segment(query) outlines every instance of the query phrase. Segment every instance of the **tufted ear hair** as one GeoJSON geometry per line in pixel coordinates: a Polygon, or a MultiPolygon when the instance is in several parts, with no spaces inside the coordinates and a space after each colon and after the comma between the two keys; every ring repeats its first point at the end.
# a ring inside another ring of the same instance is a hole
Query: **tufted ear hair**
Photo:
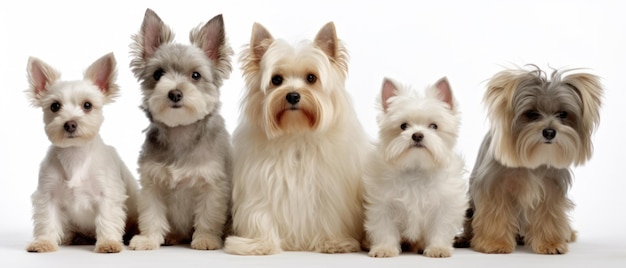
{"type": "Polygon", "coordinates": [[[509,69],[498,72],[490,79],[487,85],[487,90],[484,96],[483,101],[486,105],[488,117],[491,124],[491,133],[493,136],[491,143],[491,149],[496,159],[507,166],[513,167],[522,166],[522,161],[516,153],[514,139],[512,133],[512,125],[515,114],[512,103],[514,94],[521,84],[526,83],[530,80],[541,79],[537,74],[542,74],[538,68],[534,71],[529,71],[521,69],[509,69]]]}
{"type": "Polygon", "coordinates": [[[133,58],[130,65],[133,72],[137,78],[141,78],[141,73],[145,66],[146,62],[156,51],[161,45],[172,42],[174,38],[174,35],[171,29],[166,25],[163,22],[157,14],[152,10],[148,8],[145,13],[141,27],[138,33],[132,36],[133,43],[131,43],[131,55],[133,58]]]}
{"type": "Polygon", "coordinates": [[[389,78],[385,77],[383,80],[383,82],[381,94],[381,103],[382,111],[386,113],[389,106],[389,99],[392,97],[397,96],[398,92],[398,87],[395,83],[394,81],[389,78]]]}
{"type": "Polygon", "coordinates": [[[108,53],[95,61],[87,68],[84,74],[84,78],[92,81],[100,90],[106,97],[107,103],[112,102],[119,93],[119,87],[116,83],[116,78],[117,74],[116,67],[116,61],[113,53],[108,53]]]}
{"type": "Polygon", "coordinates": [[[442,77],[435,83],[434,87],[436,90],[436,95],[440,100],[449,105],[449,108],[454,111],[456,108],[455,102],[451,88],[448,80],[447,77],[442,77]]]}
{"type": "Polygon", "coordinates": [[[600,121],[599,111],[601,106],[601,101],[603,93],[603,89],[599,77],[591,74],[583,73],[578,73],[569,75],[563,78],[562,82],[575,90],[582,100],[583,108],[582,106],[583,114],[583,123],[585,128],[592,130],[596,128],[600,121]]]}
{"type": "Polygon", "coordinates": [[[27,67],[27,74],[30,87],[26,91],[32,105],[39,107],[42,96],[47,91],[49,86],[59,79],[61,75],[61,73],[52,67],[41,60],[35,57],[29,57],[27,67]]]}
{"type": "Polygon", "coordinates": [[[330,61],[336,65],[339,69],[343,71],[344,75],[347,75],[348,69],[348,56],[347,52],[345,48],[339,39],[338,39],[335,26],[333,22],[327,22],[318,32],[314,40],[314,44],[322,50],[329,57],[330,61]]]}
{"type": "MultiPolygon", "coordinates": [[[[190,42],[201,49],[209,59],[215,63],[216,69],[220,74],[220,79],[228,79],[232,71],[231,58],[234,53],[227,41],[224,25],[223,16],[220,14],[214,17],[202,26],[198,26],[190,32],[190,42]]],[[[221,80],[218,84],[221,85],[221,80]]]]}

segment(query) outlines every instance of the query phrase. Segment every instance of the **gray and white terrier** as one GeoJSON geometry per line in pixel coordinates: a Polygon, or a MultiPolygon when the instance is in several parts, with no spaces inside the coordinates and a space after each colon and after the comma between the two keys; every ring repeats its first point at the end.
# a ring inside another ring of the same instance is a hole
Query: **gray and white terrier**
{"type": "Polygon", "coordinates": [[[230,136],[220,115],[219,88],[232,71],[231,60],[233,52],[226,39],[222,16],[218,15],[190,32],[190,46],[173,42],[174,35],[153,10],[147,9],[139,34],[133,35],[131,69],[140,82],[143,95],[142,107],[150,121],[139,159],[139,171],[142,188],[138,200],[140,234],[131,239],[129,247],[135,250],[146,250],[157,249],[162,244],[190,243],[193,249],[209,250],[222,248],[223,242],[223,231],[229,210],[232,168],[230,136]]]}

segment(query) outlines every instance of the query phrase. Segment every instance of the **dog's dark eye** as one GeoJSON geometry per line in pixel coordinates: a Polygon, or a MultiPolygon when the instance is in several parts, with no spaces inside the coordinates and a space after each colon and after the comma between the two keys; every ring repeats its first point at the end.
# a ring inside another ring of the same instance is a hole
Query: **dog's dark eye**
{"type": "Polygon", "coordinates": [[[160,69],[156,70],[153,74],[153,78],[156,80],[154,81],[159,81],[161,77],[162,77],[165,72],[163,69],[160,69]]]}
{"type": "Polygon", "coordinates": [[[525,111],[525,115],[529,120],[534,121],[540,118],[541,116],[537,111],[531,110],[526,112],[525,111]]]}
{"type": "Polygon", "coordinates": [[[433,123],[432,122],[429,126],[429,128],[434,129],[434,130],[438,129],[438,128],[437,124],[433,123]]]}
{"type": "Polygon", "coordinates": [[[317,81],[317,77],[316,76],[312,74],[308,74],[306,79],[309,84],[313,84],[317,81]]]}
{"type": "Polygon", "coordinates": [[[196,81],[200,79],[201,77],[200,73],[196,72],[193,72],[191,76],[192,78],[192,79],[196,80],[196,81]]]}
{"type": "Polygon", "coordinates": [[[400,125],[400,129],[404,131],[405,130],[408,128],[408,124],[407,123],[403,123],[400,125]]]}
{"type": "Polygon", "coordinates": [[[83,105],[83,109],[86,111],[90,111],[92,108],[92,104],[89,102],[85,102],[83,105]]]}
{"type": "Polygon", "coordinates": [[[279,75],[274,75],[276,76],[273,76],[271,80],[272,84],[276,86],[280,86],[281,85],[283,81],[283,77],[279,75]]]}
{"type": "Polygon", "coordinates": [[[562,112],[557,112],[556,115],[558,118],[563,119],[567,118],[568,117],[568,113],[564,111],[560,111],[562,112]]]}
{"type": "Polygon", "coordinates": [[[51,104],[50,108],[52,112],[58,112],[61,108],[61,104],[59,102],[55,102],[51,104]]]}

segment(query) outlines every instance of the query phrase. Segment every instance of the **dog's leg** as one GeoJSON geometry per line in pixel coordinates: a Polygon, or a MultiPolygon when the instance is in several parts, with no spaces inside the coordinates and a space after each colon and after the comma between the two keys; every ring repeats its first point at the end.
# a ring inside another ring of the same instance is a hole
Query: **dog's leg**
{"type": "Polygon", "coordinates": [[[567,211],[573,207],[572,203],[566,196],[566,192],[562,189],[558,188],[555,184],[549,182],[544,185],[545,194],[544,199],[535,209],[528,212],[529,224],[525,239],[534,252],[541,254],[562,254],[567,253],[568,249],[567,243],[575,238],[575,233],[572,229],[568,220],[567,211]]]}
{"type": "Polygon", "coordinates": [[[480,252],[487,253],[511,253],[514,249],[516,245],[515,237],[517,233],[517,218],[516,207],[509,198],[504,197],[504,193],[495,193],[487,194],[486,192],[481,200],[474,199],[475,205],[475,210],[473,215],[472,226],[474,234],[471,243],[471,247],[480,252]],[[495,200],[489,197],[495,196],[502,197],[495,200]]]}
{"type": "Polygon", "coordinates": [[[457,233],[457,223],[450,219],[448,215],[441,215],[432,221],[431,225],[423,235],[424,235],[426,242],[426,246],[423,253],[426,257],[440,258],[449,257],[452,255],[453,247],[452,248],[454,235],[457,233]]]}
{"type": "Polygon", "coordinates": [[[161,197],[162,196],[158,189],[154,188],[159,186],[148,185],[141,189],[138,198],[139,223],[140,235],[135,235],[131,240],[128,247],[133,250],[149,250],[158,249],[164,242],[164,237],[167,232],[169,232],[170,227],[166,217],[167,207],[161,197]]]}
{"type": "Polygon", "coordinates": [[[30,243],[26,249],[29,252],[47,252],[56,251],[58,248],[58,243],[64,236],[63,226],[64,226],[63,218],[60,214],[59,208],[52,198],[50,194],[43,193],[38,190],[32,196],[33,206],[34,212],[33,216],[34,224],[34,241],[30,243]]]}
{"type": "Polygon", "coordinates": [[[367,254],[371,257],[391,257],[398,256],[401,251],[400,247],[401,239],[400,233],[397,226],[393,222],[387,210],[375,209],[380,213],[373,213],[373,205],[369,208],[371,209],[366,212],[368,216],[365,224],[367,231],[367,237],[371,244],[369,253],[367,254]]]}
{"type": "Polygon", "coordinates": [[[126,214],[124,210],[124,201],[119,202],[103,199],[98,209],[99,212],[95,219],[96,233],[96,242],[94,252],[99,253],[117,253],[121,251],[123,247],[123,242],[122,240],[126,223],[126,214]]]}
{"type": "MultiPolygon", "coordinates": [[[[229,189],[227,185],[213,184],[209,186],[208,185],[199,190],[200,194],[197,196],[196,205],[194,213],[194,226],[195,230],[193,234],[191,245],[192,249],[207,250],[221,249],[223,245],[222,236],[227,213],[229,198],[229,189]]],[[[225,182],[225,179],[220,180],[225,182]]]]}

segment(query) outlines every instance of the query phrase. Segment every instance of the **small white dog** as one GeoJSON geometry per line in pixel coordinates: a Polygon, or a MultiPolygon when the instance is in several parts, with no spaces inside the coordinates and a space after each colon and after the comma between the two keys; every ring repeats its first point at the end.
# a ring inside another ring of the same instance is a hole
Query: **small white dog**
{"type": "Polygon", "coordinates": [[[234,155],[233,200],[233,224],[235,235],[226,238],[225,251],[233,254],[250,255],[275,254],[283,250],[334,253],[359,251],[363,233],[362,182],[362,165],[371,145],[357,118],[349,96],[344,87],[347,71],[347,52],[336,36],[335,25],[331,22],[322,27],[313,41],[306,41],[295,47],[280,39],[275,40],[267,30],[259,24],[254,23],[249,48],[242,53],[241,60],[246,89],[242,104],[243,115],[233,135],[234,155]]]}
{"type": "Polygon", "coordinates": [[[386,78],[383,83],[381,103],[382,111],[378,118],[380,128],[378,150],[372,154],[366,167],[365,178],[366,228],[368,240],[371,244],[369,257],[388,257],[397,256],[401,251],[401,242],[411,243],[411,248],[429,257],[451,257],[454,236],[461,230],[464,214],[467,207],[466,184],[462,176],[464,172],[464,160],[454,151],[459,125],[459,117],[449,84],[446,78],[442,78],[434,86],[427,88],[423,96],[386,78]]]}
{"type": "Polygon", "coordinates": [[[102,57],[89,66],[84,75],[84,80],[68,81],[60,81],[60,73],[42,61],[33,57],[29,58],[27,71],[30,84],[28,92],[33,106],[42,108],[44,115],[45,131],[52,144],[40,168],[38,187],[32,196],[35,240],[26,248],[30,252],[46,252],[55,251],[59,244],[73,244],[96,240],[94,251],[100,253],[115,253],[122,250],[125,228],[130,229],[136,222],[136,195],[138,188],[137,183],[114,149],[104,144],[99,134],[99,129],[103,121],[103,105],[113,102],[119,90],[115,83],[116,75],[116,64],[114,56],[110,53],[102,57]]]}
{"type": "Polygon", "coordinates": [[[231,189],[232,163],[230,137],[220,113],[219,90],[223,82],[230,75],[232,50],[226,40],[222,16],[218,15],[190,32],[191,45],[173,43],[173,31],[164,24],[154,11],[147,9],[140,31],[133,37],[131,69],[141,84],[143,96],[142,108],[150,121],[139,160],[139,171],[142,188],[139,197],[139,228],[141,233],[131,240],[129,247],[135,250],[149,250],[159,248],[161,244],[171,245],[190,242],[192,249],[209,250],[222,248],[223,242],[223,233],[228,214],[231,189]]]}

